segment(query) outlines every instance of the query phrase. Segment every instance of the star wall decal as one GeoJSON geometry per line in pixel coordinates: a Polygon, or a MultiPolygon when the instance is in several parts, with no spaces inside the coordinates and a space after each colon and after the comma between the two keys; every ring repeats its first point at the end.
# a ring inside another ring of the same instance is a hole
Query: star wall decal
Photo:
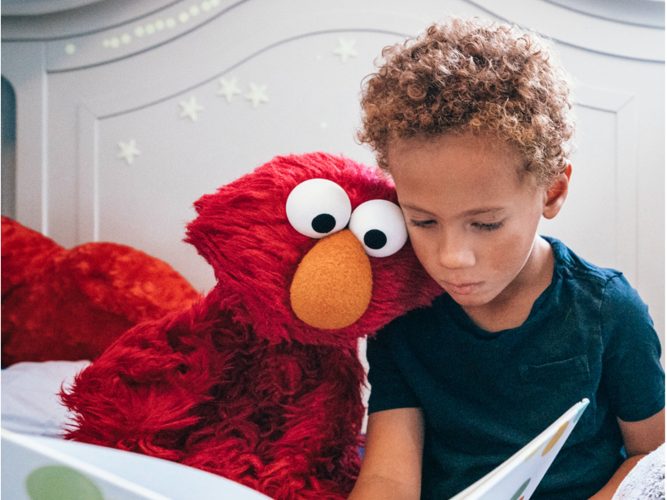
{"type": "Polygon", "coordinates": [[[249,83],[250,89],[248,93],[245,96],[247,100],[251,101],[254,108],[256,108],[262,103],[269,102],[269,98],[266,92],[268,87],[265,85],[258,85],[254,83],[249,83]]]}
{"type": "Polygon", "coordinates": [[[340,38],[337,48],[332,52],[340,57],[342,62],[345,63],[350,58],[357,57],[358,53],[354,47],[356,41],[351,39],[344,39],[340,38]]]}
{"type": "Polygon", "coordinates": [[[193,122],[197,121],[199,117],[199,113],[204,109],[197,101],[196,96],[191,96],[186,100],[178,102],[181,109],[180,118],[189,118],[193,122]]]}
{"type": "Polygon", "coordinates": [[[125,161],[128,165],[132,165],[136,156],[140,155],[141,151],[137,148],[136,139],[131,139],[125,143],[121,141],[117,143],[119,150],[117,157],[125,161]]]}
{"type": "Polygon", "coordinates": [[[227,102],[231,102],[234,96],[241,94],[241,90],[238,86],[236,78],[229,80],[223,77],[218,80],[220,87],[217,93],[219,95],[224,96],[227,102]]]}

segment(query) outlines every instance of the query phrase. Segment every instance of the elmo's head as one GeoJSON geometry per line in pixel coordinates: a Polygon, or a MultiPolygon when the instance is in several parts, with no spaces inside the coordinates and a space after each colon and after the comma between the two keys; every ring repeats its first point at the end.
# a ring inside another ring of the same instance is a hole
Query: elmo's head
{"type": "Polygon", "coordinates": [[[292,341],[308,344],[349,346],[359,337],[372,334],[391,320],[409,310],[429,304],[441,290],[423,271],[407,241],[407,233],[391,182],[376,169],[367,167],[348,159],[320,153],[277,157],[254,171],[221,188],[214,194],[204,196],[194,204],[199,216],[188,226],[187,239],[214,268],[222,308],[229,309],[236,321],[252,326],[259,335],[273,342],[292,341]]]}

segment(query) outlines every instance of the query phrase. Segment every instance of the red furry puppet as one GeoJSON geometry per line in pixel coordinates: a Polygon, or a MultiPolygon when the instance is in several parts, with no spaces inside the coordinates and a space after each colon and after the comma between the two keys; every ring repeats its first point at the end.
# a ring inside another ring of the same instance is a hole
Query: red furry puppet
{"type": "Polygon", "coordinates": [[[358,474],[360,431],[364,410],[360,391],[366,375],[358,358],[358,338],[372,334],[405,311],[431,303],[440,288],[423,272],[406,240],[407,234],[391,183],[377,171],[343,158],[315,153],[277,158],[196,202],[197,218],[187,227],[187,239],[213,267],[218,284],[199,302],[188,310],[131,328],[77,378],[72,391],[62,396],[76,417],[68,438],[173,460],[230,478],[278,499],[305,498],[311,499],[342,498],[349,493],[358,474]]]}

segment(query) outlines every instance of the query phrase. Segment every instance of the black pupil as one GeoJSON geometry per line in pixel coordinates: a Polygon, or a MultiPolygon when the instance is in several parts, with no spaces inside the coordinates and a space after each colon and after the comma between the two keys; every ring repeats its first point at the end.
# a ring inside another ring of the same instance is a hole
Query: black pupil
{"type": "Polygon", "coordinates": [[[387,242],[387,238],[385,234],[381,231],[376,229],[372,229],[365,233],[364,238],[364,244],[369,248],[376,250],[380,249],[385,246],[387,242]]]}
{"type": "Polygon", "coordinates": [[[313,229],[318,233],[325,234],[333,230],[336,224],[335,218],[329,214],[324,213],[318,215],[313,219],[311,224],[313,229]]]}

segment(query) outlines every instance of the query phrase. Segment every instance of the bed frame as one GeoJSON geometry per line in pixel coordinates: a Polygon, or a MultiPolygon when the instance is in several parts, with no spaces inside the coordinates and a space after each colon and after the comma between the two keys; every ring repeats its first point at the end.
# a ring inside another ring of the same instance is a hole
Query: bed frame
{"type": "Polygon", "coordinates": [[[354,140],[359,121],[358,99],[363,79],[374,70],[373,62],[384,46],[400,41],[447,14],[474,15],[519,23],[552,38],[574,78],[579,127],[571,195],[561,215],[541,230],[561,238],[583,256],[599,264],[622,269],[649,304],[659,331],[664,333],[664,84],[664,25],[648,9],[648,0],[632,2],[633,17],[574,10],[573,3],[532,0],[497,2],[490,0],[336,0],[196,0],[3,1],[2,36],[3,130],[12,130],[11,111],[15,111],[15,137],[3,135],[3,184],[7,184],[5,213],[69,246],[98,239],[128,244],[168,261],[203,292],[214,284],[211,270],[182,239],[185,224],[195,216],[191,202],[278,154],[322,150],[373,163],[373,155],[354,140]]]}

